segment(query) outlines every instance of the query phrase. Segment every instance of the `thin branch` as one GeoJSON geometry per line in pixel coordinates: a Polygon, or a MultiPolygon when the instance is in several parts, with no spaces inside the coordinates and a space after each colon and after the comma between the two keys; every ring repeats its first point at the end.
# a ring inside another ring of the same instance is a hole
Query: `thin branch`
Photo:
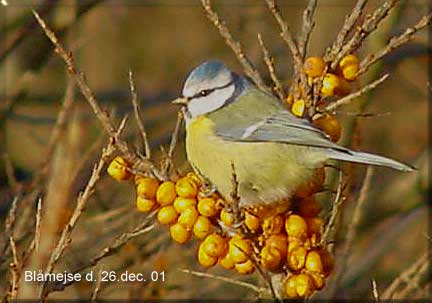
{"type": "Polygon", "coordinates": [[[227,277],[215,275],[209,273],[194,271],[187,269],[179,269],[179,271],[195,276],[200,277],[204,277],[225,282],[243,287],[247,288],[254,291],[259,294],[269,294],[269,293],[268,289],[260,287],[258,287],[252,284],[227,277]]]}
{"type": "Polygon", "coordinates": [[[95,302],[97,301],[97,297],[100,291],[100,289],[102,282],[101,275],[102,269],[103,267],[101,266],[98,272],[98,277],[97,277],[95,285],[92,292],[91,298],[91,302],[95,302]]]}
{"type": "Polygon", "coordinates": [[[360,17],[368,0],[358,0],[355,5],[349,16],[345,17],[345,21],[332,46],[332,47],[327,49],[325,57],[325,61],[333,61],[338,52],[339,53],[347,39],[348,35],[353,29],[360,17]]]}
{"type": "Polygon", "coordinates": [[[343,105],[345,105],[349,103],[355,99],[370,91],[374,89],[383,82],[389,77],[389,74],[385,74],[378,79],[366,85],[359,90],[339,99],[336,101],[331,103],[324,108],[324,111],[328,112],[332,112],[333,111],[337,108],[343,105]]]}
{"type": "Polygon", "coordinates": [[[274,90],[280,99],[283,100],[285,99],[285,93],[282,85],[278,77],[277,78],[273,57],[271,56],[262,39],[261,34],[258,34],[258,38],[261,49],[263,54],[264,60],[269,72],[271,78],[274,84],[274,90]]]}
{"type": "Polygon", "coordinates": [[[309,0],[307,8],[305,9],[303,13],[303,17],[302,32],[300,38],[299,36],[298,45],[299,53],[303,61],[304,61],[307,52],[307,48],[310,36],[314,26],[314,22],[313,19],[317,4],[317,0],[309,0]]]}
{"type": "Polygon", "coordinates": [[[16,299],[18,294],[20,275],[20,265],[18,260],[15,242],[13,236],[10,236],[9,241],[11,249],[12,258],[12,262],[9,264],[9,268],[11,273],[11,283],[10,290],[8,294],[8,298],[12,299],[16,299]]]}
{"type": "Polygon", "coordinates": [[[18,196],[15,196],[10,207],[8,214],[5,220],[5,225],[3,233],[3,243],[0,250],[0,264],[4,263],[3,262],[6,258],[6,252],[9,246],[10,242],[10,238],[12,235],[16,220],[17,206],[19,198],[18,196]]]}
{"type": "Polygon", "coordinates": [[[414,34],[418,31],[422,29],[430,24],[432,19],[432,14],[429,14],[420,19],[417,24],[414,25],[414,27],[406,29],[404,33],[398,36],[391,38],[387,45],[381,50],[374,54],[370,54],[363,59],[360,65],[360,70],[358,71],[358,75],[365,73],[369,68],[371,66],[380,59],[385,56],[391,52],[395,49],[408,42],[412,39],[414,34]]]}
{"type": "MultiPolygon", "coordinates": [[[[81,92],[91,107],[94,113],[102,125],[109,137],[114,137],[116,133],[116,129],[107,112],[103,110],[97,101],[92,91],[86,81],[84,74],[75,68],[73,57],[71,53],[67,51],[59,41],[54,33],[46,24],[43,19],[39,16],[37,12],[33,10],[33,13],[45,34],[48,37],[55,47],[55,51],[62,59],[66,65],[69,73],[73,78],[79,87],[81,92]]],[[[134,165],[149,171],[158,177],[160,177],[160,175],[152,162],[141,158],[130,150],[126,142],[118,139],[115,143],[116,147],[123,153],[125,157],[130,163],[134,163],[134,165]]]]}
{"type": "Polygon", "coordinates": [[[34,242],[35,250],[37,251],[39,247],[40,239],[41,222],[42,204],[42,199],[41,196],[38,200],[37,206],[36,217],[35,231],[34,242]]]}
{"type": "Polygon", "coordinates": [[[372,282],[372,291],[375,302],[376,303],[380,303],[379,292],[378,294],[377,284],[375,280],[376,279],[372,279],[371,284],[372,282]]]}
{"type": "Polygon", "coordinates": [[[133,108],[134,108],[135,117],[140,133],[143,145],[144,145],[144,154],[146,158],[151,158],[151,150],[150,145],[147,134],[143,122],[143,118],[137,99],[137,94],[134,83],[133,79],[133,75],[131,70],[129,70],[129,74],[130,92],[131,92],[133,108]]]}
{"type": "Polygon", "coordinates": [[[256,85],[262,90],[271,93],[271,91],[265,84],[261,76],[257,70],[253,66],[250,59],[247,57],[242,48],[242,46],[239,42],[235,40],[226,24],[212,8],[210,0],[201,0],[202,5],[205,10],[207,18],[210,20],[219,31],[220,34],[224,39],[227,45],[231,48],[239,62],[242,66],[246,75],[251,78],[256,85]]]}

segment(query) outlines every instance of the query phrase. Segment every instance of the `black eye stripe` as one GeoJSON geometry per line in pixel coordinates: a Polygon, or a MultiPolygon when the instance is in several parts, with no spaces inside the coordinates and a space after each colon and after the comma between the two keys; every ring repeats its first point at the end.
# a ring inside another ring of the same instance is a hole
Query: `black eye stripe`
{"type": "Polygon", "coordinates": [[[222,86],[213,88],[211,89],[206,89],[199,92],[191,97],[187,98],[190,100],[193,99],[207,96],[214,91],[225,88],[231,85],[235,81],[231,81],[226,84],[222,86]]]}

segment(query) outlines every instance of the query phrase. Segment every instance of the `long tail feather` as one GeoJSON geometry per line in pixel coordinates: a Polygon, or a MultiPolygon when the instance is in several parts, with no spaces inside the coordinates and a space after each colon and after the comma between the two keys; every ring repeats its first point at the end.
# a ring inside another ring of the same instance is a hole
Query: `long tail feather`
{"type": "Polygon", "coordinates": [[[402,171],[406,171],[406,172],[415,170],[415,168],[411,166],[397,161],[392,159],[377,155],[363,152],[350,151],[349,153],[341,151],[331,149],[329,152],[329,157],[332,159],[360,163],[373,165],[390,167],[391,168],[402,171]]]}

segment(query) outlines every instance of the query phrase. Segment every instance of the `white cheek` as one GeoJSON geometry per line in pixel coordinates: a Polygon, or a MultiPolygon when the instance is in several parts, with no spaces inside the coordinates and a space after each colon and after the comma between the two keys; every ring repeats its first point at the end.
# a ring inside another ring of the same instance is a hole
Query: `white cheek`
{"type": "Polygon", "coordinates": [[[188,105],[188,110],[190,114],[193,118],[197,116],[205,114],[216,110],[223,106],[228,99],[232,96],[235,90],[235,85],[231,85],[225,88],[213,91],[212,93],[205,97],[197,98],[190,101],[188,105]]]}

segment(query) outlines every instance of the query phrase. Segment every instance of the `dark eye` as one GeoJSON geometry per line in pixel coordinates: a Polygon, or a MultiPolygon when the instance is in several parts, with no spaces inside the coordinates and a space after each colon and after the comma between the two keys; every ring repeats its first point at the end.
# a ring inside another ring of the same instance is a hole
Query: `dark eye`
{"type": "Polygon", "coordinates": [[[200,98],[201,97],[204,97],[208,95],[213,91],[209,89],[208,90],[204,90],[199,93],[200,98]]]}

